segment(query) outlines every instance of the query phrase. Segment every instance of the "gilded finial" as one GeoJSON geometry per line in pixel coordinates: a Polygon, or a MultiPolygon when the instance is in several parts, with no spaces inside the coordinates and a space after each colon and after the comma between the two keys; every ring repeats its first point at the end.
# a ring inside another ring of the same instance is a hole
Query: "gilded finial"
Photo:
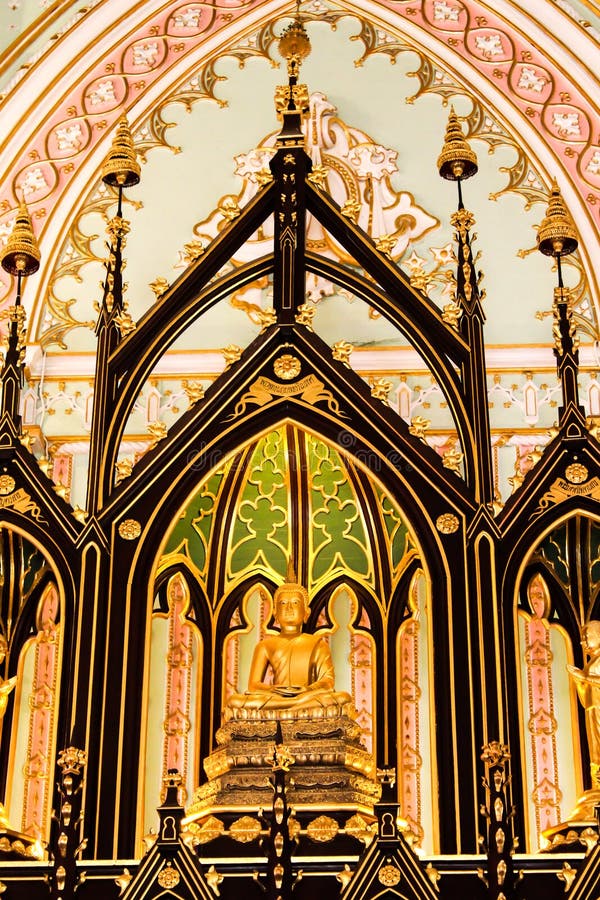
{"type": "Polygon", "coordinates": [[[280,55],[288,61],[288,70],[293,69],[295,73],[305,58],[310,54],[311,50],[310,40],[302,22],[297,17],[283,32],[279,41],[278,48],[280,55]]]}
{"type": "Polygon", "coordinates": [[[137,159],[132,137],[127,118],[123,113],[120,119],[115,137],[108,155],[104,163],[102,171],[102,179],[105,183],[115,187],[128,187],[139,183],[141,168],[137,159]]]}
{"type": "Polygon", "coordinates": [[[25,201],[22,199],[11,233],[5,246],[0,255],[0,262],[3,269],[13,275],[29,276],[37,271],[39,267],[40,253],[34,233],[31,220],[25,201]]]}
{"type": "Polygon", "coordinates": [[[559,257],[573,253],[577,249],[578,243],[575,228],[562,198],[556,179],[554,179],[552,185],[546,214],[538,230],[538,250],[545,255],[559,257]]]}
{"type": "Polygon", "coordinates": [[[476,154],[471,148],[463,133],[458,117],[455,112],[454,107],[451,107],[447,125],[444,145],[437,162],[439,173],[442,178],[453,181],[468,178],[476,174],[478,170],[477,158],[476,154]]]}

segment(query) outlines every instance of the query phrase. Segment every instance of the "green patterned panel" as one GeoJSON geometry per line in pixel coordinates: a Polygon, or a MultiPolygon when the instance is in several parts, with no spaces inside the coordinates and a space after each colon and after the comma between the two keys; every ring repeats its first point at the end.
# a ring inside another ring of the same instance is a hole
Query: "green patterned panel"
{"type": "Polygon", "coordinates": [[[215,516],[219,494],[226,474],[230,466],[230,463],[222,469],[214,473],[201,487],[175,525],[169,537],[164,554],[181,553],[191,559],[200,573],[205,574],[208,557],[208,548],[215,516]]]}
{"type": "Polygon", "coordinates": [[[400,569],[407,554],[415,549],[405,522],[400,511],[388,495],[383,492],[379,487],[375,485],[375,491],[377,495],[381,515],[388,537],[388,545],[390,566],[393,576],[400,569]]]}
{"type": "Polygon", "coordinates": [[[567,548],[567,525],[562,525],[546,537],[540,546],[539,552],[556,576],[566,588],[569,584],[569,568],[567,548]]]}
{"type": "Polygon", "coordinates": [[[40,576],[43,569],[47,567],[46,559],[40,550],[27,540],[14,535],[21,544],[22,550],[22,577],[21,596],[26,598],[40,576]]]}
{"type": "Polygon", "coordinates": [[[289,479],[285,430],[272,431],[257,442],[247,469],[244,484],[239,495],[237,514],[232,528],[228,555],[228,576],[234,581],[246,571],[258,567],[272,571],[285,578],[291,547],[289,521],[289,479]]]}
{"type": "Polygon", "coordinates": [[[312,548],[311,573],[311,584],[316,584],[326,575],[340,569],[373,584],[372,560],[364,522],[356,495],[340,455],[332,448],[314,436],[308,434],[306,443],[309,477],[312,531],[310,544],[312,548]]]}

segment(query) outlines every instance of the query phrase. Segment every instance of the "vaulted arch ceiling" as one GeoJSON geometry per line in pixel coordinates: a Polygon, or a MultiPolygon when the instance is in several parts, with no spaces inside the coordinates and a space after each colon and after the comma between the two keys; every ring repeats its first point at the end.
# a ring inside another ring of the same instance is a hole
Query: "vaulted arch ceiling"
{"type": "MultiPolygon", "coordinates": [[[[488,364],[508,370],[553,372],[551,306],[555,276],[548,261],[531,252],[552,177],[556,176],[581,238],[580,251],[567,268],[582,342],[581,366],[597,367],[600,297],[596,273],[600,250],[600,95],[596,70],[600,17],[596,2],[479,2],[475,0],[366,0],[360,3],[311,0],[300,5],[314,48],[301,73],[316,98],[306,137],[312,157],[326,163],[330,188],[345,198],[362,189],[363,224],[376,237],[394,232],[393,257],[442,304],[448,299],[452,230],[448,221],[457,202],[454,187],[438,179],[436,168],[450,102],[454,104],[479,156],[480,174],[465,185],[466,206],[476,213],[486,288],[488,364]]],[[[256,174],[278,127],[272,99],[274,88],[285,80],[275,41],[296,4],[234,0],[124,4],[92,1],[83,8],[59,1],[42,11],[33,4],[2,4],[0,15],[4,44],[0,61],[0,240],[6,240],[22,192],[28,202],[42,254],[41,272],[28,280],[24,296],[29,325],[28,361],[32,378],[90,378],[93,374],[95,302],[101,297],[104,219],[114,213],[113,197],[101,186],[100,171],[122,111],[126,111],[143,165],[141,185],[130,191],[126,214],[133,224],[126,251],[129,308],[135,320],[152,305],[159,280],[173,281],[189,260],[189,247],[201,234],[204,244],[257,188],[256,174]]],[[[269,283],[214,310],[205,327],[184,339],[158,374],[213,377],[225,365],[218,350],[228,344],[246,345],[259,328],[258,314],[269,303],[269,283]]],[[[350,296],[332,296],[317,282],[311,296],[317,303],[315,326],[330,343],[346,338],[363,351],[356,366],[363,371],[418,370],[421,362],[405,347],[401,362],[382,351],[403,346],[397,334],[350,296]]],[[[57,402],[42,412],[42,426],[63,440],[85,435],[88,424],[72,384],[66,383],[65,419],[57,402]]],[[[513,399],[507,386],[496,415],[498,427],[533,425],[524,398],[513,399]]],[[[3,271],[0,276],[0,305],[13,303],[14,286],[3,271]]],[[[544,427],[552,423],[557,391],[546,390],[547,413],[534,421],[544,427]]],[[[314,234],[313,241],[327,244],[327,236],[314,234]]]]}

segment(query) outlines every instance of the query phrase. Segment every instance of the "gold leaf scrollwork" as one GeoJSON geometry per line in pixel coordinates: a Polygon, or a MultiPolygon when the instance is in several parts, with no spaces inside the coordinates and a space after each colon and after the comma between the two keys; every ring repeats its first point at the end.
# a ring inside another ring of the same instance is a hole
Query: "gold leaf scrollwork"
{"type": "Polygon", "coordinates": [[[282,385],[261,376],[239,400],[234,411],[225,421],[229,421],[244,414],[249,404],[265,407],[277,398],[299,396],[301,400],[312,406],[319,402],[326,402],[329,410],[337,416],[344,418],[348,418],[340,409],[339,404],[332,394],[317,377],[311,374],[299,381],[289,384],[282,385]]]}

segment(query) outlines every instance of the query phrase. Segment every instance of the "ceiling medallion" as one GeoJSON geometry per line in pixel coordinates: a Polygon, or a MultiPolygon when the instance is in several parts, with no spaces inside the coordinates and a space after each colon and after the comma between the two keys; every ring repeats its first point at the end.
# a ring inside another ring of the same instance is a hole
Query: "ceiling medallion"
{"type": "Polygon", "coordinates": [[[565,471],[566,479],[571,483],[576,484],[580,484],[586,481],[588,477],[588,470],[585,465],[578,463],[573,463],[568,466],[565,471]]]}
{"type": "Polygon", "coordinates": [[[126,519],[121,522],[118,527],[119,536],[126,540],[135,540],[141,535],[141,525],[136,519],[126,519]]]}
{"type": "Polygon", "coordinates": [[[180,881],[180,873],[168,862],[163,869],[158,873],[157,880],[160,886],[166,889],[170,889],[176,886],[180,881]]]}
{"type": "Polygon", "coordinates": [[[378,879],[384,886],[393,886],[399,883],[401,876],[400,870],[395,866],[390,864],[384,866],[379,870],[378,879]]]}
{"type": "Polygon", "coordinates": [[[282,380],[287,381],[294,379],[300,374],[301,368],[300,360],[296,357],[289,354],[284,354],[275,360],[273,368],[276,376],[282,380]]]}
{"type": "Polygon", "coordinates": [[[436,526],[439,532],[443,534],[451,534],[457,531],[459,527],[459,522],[457,517],[451,513],[447,513],[439,515],[436,521],[436,526]]]}
{"type": "Polygon", "coordinates": [[[5,495],[10,494],[14,490],[15,484],[15,480],[10,475],[4,474],[0,476],[0,495],[5,495]]]}

